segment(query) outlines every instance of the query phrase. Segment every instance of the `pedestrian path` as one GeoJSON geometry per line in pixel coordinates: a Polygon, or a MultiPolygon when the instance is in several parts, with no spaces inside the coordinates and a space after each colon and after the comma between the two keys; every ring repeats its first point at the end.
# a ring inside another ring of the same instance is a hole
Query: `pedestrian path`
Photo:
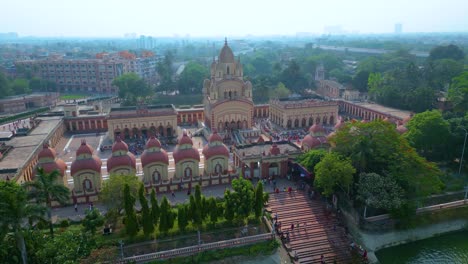
{"type": "Polygon", "coordinates": [[[290,252],[291,256],[297,256],[297,263],[321,263],[322,259],[325,263],[348,263],[351,259],[351,255],[349,249],[349,242],[347,237],[343,228],[339,226],[336,218],[325,209],[325,204],[318,200],[313,200],[309,199],[304,191],[294,191],[290,194],[287,192],[274,193],[270,197],[267,210],[271,211],[273,217],[277,217],[277,222],[282,224],[280,231],[285,234],[289,234],[289,241],[283,239],[285,248],[290,252]]]}

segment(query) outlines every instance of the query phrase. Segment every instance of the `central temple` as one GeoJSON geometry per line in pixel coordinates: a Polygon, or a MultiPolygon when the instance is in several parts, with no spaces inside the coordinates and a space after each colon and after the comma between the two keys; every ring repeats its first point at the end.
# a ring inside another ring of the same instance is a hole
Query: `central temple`
{"type": "Polygon", "coordinates": [[[205,123],[211,130],[216,129],[222,135],[228,136],[233,130],[251,130],[253,125],[253,114],[254,106],[252,98],[252,84],[248,81],[243,81],[243,69],[239,57],[236,61],[232,51],[225,40],[224,45],[219,55],[218,60],[213,59],[211,67],[211,78],[205,80],[203,86],[203,96],[205,123]]]}

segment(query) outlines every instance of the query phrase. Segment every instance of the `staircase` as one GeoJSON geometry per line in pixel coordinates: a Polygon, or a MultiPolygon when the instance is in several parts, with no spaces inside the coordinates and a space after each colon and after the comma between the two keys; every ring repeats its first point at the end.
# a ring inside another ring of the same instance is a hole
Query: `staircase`
{"type": "Polygon", "coordinates": [[[350,243],[345,233],[344,228],[340,227],[336,217],[326,211],[324,203],[318,200],[313,200],[309,199],[304,191],[295,191],[290,194],[285,192],[271,194],[267,210],[271,211],[274,217],[276,213],[278,217],[278,222],[281,222],[281,231],[285,232],[289,232],[289,242],[285,242],[284,246],[290,252],[291,256],[297,255],[298,259],[296,263],[320,263],[323,254],[325,263],[348,263],[352,260],[349,248],[350,243]],[[294,229],[291,229],[291,224],[294,224],[294,229]]]}

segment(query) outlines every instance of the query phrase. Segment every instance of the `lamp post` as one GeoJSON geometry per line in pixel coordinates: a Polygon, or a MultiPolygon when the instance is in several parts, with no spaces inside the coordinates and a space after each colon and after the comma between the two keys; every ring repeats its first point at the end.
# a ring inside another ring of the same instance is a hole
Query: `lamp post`
{"type": "MultiPolygon", "coordinates": [[[[459,176],[461,176],[461,172],[463,161],[464,155],[466,144],[468,133],[468,132],[465,128],[461,128],[463,129],[465,133],[464,142],[463,146],[462,153],[460,161],[459,172],[458,171],[459,176]]],[[[468,185],[466,186],[465,187],[465,195],[464,199],[466,200],[468,196],[468,185]]]]}

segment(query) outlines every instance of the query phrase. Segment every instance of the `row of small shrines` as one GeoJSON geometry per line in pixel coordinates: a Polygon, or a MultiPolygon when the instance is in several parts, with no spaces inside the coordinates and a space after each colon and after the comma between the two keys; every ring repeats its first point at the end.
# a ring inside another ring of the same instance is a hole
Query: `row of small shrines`
{"type": "MultiPolygon", "coordinates": [[[[141,156],[141,161],[143,169],[143,182],[147,188],[154,188],[159,192],[191,188],[192,183],[196,182],[204,186],[208,185],[229,183],[237,175],[228,173],[229,149],[223,144],[223,140],[215,130],[203,148],[205,175],[199,175],[200,153],[193,145],[192,139],[184,132],[173,154],[175,166],[175,173],[171,179],[168,175],[169,158],[167,152],[163,149],[159,140],[153,136],[146,141],[145,149],[141,156]]],[[[91,196],[95,198],[101,188],[102,180],[101,170],[102,162],[94,153],[93,148],[83,140],[76,152],[76,159],[71,163],[70,173],[73,179],[74,187],[72,191],[74,202],[88,202],[91,196]]],[[[109,174],[136,175],[136,158],[129,150],[128,145],[118,137],[112,147],[112,155],[107,161],[107,170],[109,174]]],[[[38,167],[42,167],[47,174],[57,169],[61,176],[60,181],[67,186],[65,174],[67,166],[63,160],[57,158],[55,150],[45,144],[38,156],[38,167]]],[[[309,130],[309,134],[305,136],[301,143],[301,150],[306,151],[317,148],[328,148],[328,139],[334,132],[327,136],[324,128],[319,124],[314,124],[309,130]]],[[[405,133],[407,128],[400,124],[397,128],[398,132],[405,133]]],[[[344,122],[340,121],[335,126],[335,131],[344,126],[344,122]]]]}

